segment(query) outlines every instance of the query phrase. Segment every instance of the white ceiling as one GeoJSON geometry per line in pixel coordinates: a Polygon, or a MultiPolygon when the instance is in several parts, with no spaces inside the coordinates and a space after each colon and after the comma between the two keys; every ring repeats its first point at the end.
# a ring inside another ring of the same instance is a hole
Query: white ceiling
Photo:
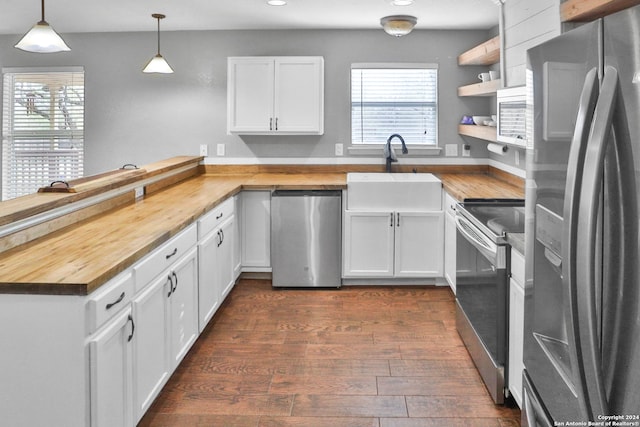
{"type": "MultiPolygon", "coordinates": [[[[262,0],[46,0],[45,19],[60,33],[131,31],[156,31],[156,23],[150,14],[159,12],[168,16],[161,23],[161,31],[190,30],[268,29],[378,29],[380,18],[387,15],[400,14],[415,15],[418,20],[417,29],[488,29],[498,24],[497,0],[416,0],[411,6],[393,6],[390,0],[288,0],[288,5],[279,7],[269,6],[262,0]]],[[[0,34],[23,34],[40,19],[40,0],[0,0],[0,34]]]]}

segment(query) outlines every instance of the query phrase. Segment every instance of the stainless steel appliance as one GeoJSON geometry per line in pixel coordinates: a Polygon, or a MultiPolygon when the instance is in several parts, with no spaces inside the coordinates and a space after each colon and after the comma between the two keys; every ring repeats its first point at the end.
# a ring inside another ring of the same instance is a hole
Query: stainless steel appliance
{"type": "Polygon", "coordinates": [[[466,346],[492,397],[496,403],[503,403],[505,398],[505,377],[507,364],[508,312],[508,287],[510,268],[510,249],[505,237],[507,232],[524,233],[524,200],[475,200],[457,204],[455,221],[457,230],[456,246],[456,324],[458,331],[466,346]]]}
{"type": "Polygon", "coordinates": [[[635,425],[640,424],[640,269],[638,220],[640,153],[640,7],[635,7],[580,27],[528,51],[527,80],[528,129],[527,180],[527,210],[523,426],[573,425],[602,425],[588,422],[621,421],[635,425]]]}
{"type": "Polygon", "coordinates": [[[341,287],[341,191],[274,191],[272,195],[271,218],[271,231],[272,283],[274,287],[341,287]]]}

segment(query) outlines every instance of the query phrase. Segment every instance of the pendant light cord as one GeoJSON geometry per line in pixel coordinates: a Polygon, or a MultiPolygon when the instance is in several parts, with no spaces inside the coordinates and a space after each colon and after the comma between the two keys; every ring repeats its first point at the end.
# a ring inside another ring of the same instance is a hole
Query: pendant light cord
{"type": "Polygon", "coordinates": [[[158,44],[157,50],[157,54],[160,55],[160,17],[157,17],[157,46],[158,44]]]}
{"type": "Polygon", "coordinates": [[[45,0],[41,0],[41,23],[45,23],[45,0]]]}

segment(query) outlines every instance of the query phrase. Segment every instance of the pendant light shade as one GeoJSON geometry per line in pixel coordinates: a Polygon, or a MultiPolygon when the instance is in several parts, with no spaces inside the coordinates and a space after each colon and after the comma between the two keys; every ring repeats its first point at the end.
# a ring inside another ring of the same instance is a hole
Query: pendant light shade
{"type": "Polygon", "coordinates": [[[25,51],[39,53],[53,53],[66,51],[70,51],[70,49],[63,40],[56,32],[45,20],[45,9],[44,0],[41,0],[41,20],[34,25],[22,38],[14,47],[25,51]]]}
{"type": "Polygon", "coordinates": [[[152,14],[153,18],[157,19],[157,53],[147,64],[143,70],[144,73],[158,73],[169,74],[174,72],[173,70],[164,58],[160,53],[160,20],[165,18],[165,15],[155,13],[157,14],[152,14]]]}
{"type": "Polygon", "coordinates": [[[393,16],[388,16],[381,19],[380,23],[386,33],[393,36],[400,37],[409,34],[413,29],[417,22],[417,18],[413,16],[405,15],[395,15],[393,16]]]}

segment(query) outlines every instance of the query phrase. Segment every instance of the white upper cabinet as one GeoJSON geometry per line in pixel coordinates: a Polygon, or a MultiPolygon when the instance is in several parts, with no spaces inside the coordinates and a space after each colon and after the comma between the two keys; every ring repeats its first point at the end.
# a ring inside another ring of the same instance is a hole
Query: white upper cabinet
{"type": "Polygon", "coordinates": [[[324,59],[320,57],[229,57],[228,62],[228,132],[239,134],[286,134],[293,135],[300,134],[319,135],[324,133],[324,59]]]}

